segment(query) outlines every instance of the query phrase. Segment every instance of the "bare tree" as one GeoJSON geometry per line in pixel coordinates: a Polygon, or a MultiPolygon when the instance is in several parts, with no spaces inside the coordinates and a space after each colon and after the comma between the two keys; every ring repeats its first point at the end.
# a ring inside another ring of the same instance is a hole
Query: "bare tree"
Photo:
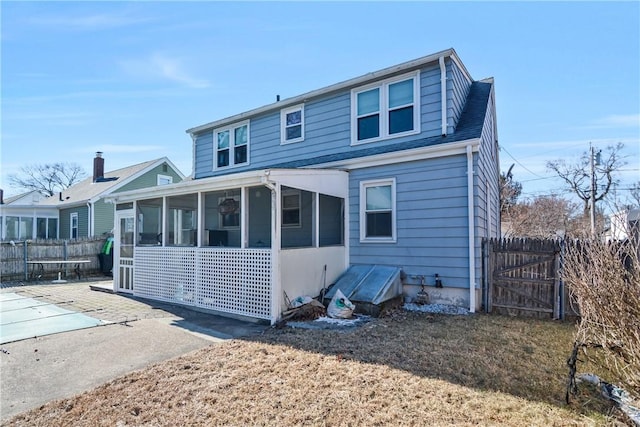
{"type": "MultiPolygon", "coordinates": [[[[592,195],[591,188],[591,153],[584,152],[579,161],[575,163],[570,163],[562,159],[547,162],[547,167],[557,175],[568,185],[569,189],[581,199],[583,203],[583,210],[586,215],[589,211],[589,207],[592,195]]],[[[595,184],[595,193],[594,203],[604,199],[609,193],[612,188],[617,182],[614,176],[616,171],[622,167],[625,163],[620,153],[624,146],[621,142],[613,146],[608,146],[599,158],[600,160],[599,164],[595,166],[594,174],[595,184]]]]}
{"type": "Polygon", "coordinates": [[[55,163],[51,164],[39,164],[29,165],[21,167],[19,173],[9,175],[9,181],[14,187],[30,190],[35,190],[46,196],[51,196],[77,183],[87,176],[87,173],[83,170],[81,166],[75,163],[55,163]]]}
{"type": "Polygon", "coordinates": [[[570,370],[568,392],[577,393],[575,376],[578,362],[590,361],[593,365],[589,368],[597,367],[609,382],[615,382],[625,387],[634,398],[640,398],[640,243],[636,238],[621,242],[607,243],[599,239],[588,241],[568,241],[564,251],[563,278],[571,294],[570,302],[579,312],[580,318],[576,326],[573,351],[568,363],[570,370]]]}
{"type": "Polygon", "coordinates": [[[522,190],[522,184],[514,180],[510,169],[505,173],[501,173],[499,178],[500,192],[500,203],[501,211],[503,214],[510,210],[510,208],[516,205],[517,201],[521,194],[522,190]]]}
{"type": "Polygon", "coordinates": [[[585,228],[580,218],[576,214],[577,208],[576,204],[564,198],[553,196],[540,196],[528,201],[521,202],[514,205],[503,215],[504,224],[503,229],[505,236],[510,237],[554,238],[564,236],[579,236],[585,228]]]}

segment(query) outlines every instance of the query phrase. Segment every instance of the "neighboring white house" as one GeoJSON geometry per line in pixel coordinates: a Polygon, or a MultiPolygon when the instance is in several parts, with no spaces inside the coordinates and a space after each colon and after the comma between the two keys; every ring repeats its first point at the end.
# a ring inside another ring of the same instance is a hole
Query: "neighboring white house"
{"type": "Polygon", "coordinates": [[[58,237],[59,224],[58,217],[58,209],[50,206],[42,206],[41,203],[47,198],[37,191],[33,190],[25,193],[4,199],[0,198],[0,240],[20,240],[36,238],[43,239],[54,239],[58,237]]]}
{"type": "Polygon", "coordinates": [[[99,151],[93,160],[93,175],[50,197],[43,196],[36,190],[0,201],[0,240],[51,239],[73,239],[94,236],[99,236],[111,233],[114,227],[115,205],[105,202],[104,197],[123,191],[153,187],[181,182],[185,177],[169,159],[164,157],[110,171],[104,171],[105,161],[99,151]]]}
{"type": "Polygon", "coordinates": [[[607,241],[616,240],[625,240],[633,238],[637,240],[640,239],[640,208],[632,208],[628,209],[622,210],[613,214],[608,217],[608,225],[605,231],[605,236],[607,241]]]}

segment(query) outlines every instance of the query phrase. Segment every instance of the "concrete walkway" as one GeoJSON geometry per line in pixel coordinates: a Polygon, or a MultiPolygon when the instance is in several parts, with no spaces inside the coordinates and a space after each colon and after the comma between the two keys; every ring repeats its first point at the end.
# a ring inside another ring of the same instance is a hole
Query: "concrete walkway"
{"type": "Polygon", "coordinates": [[[266,326],[199,312],[176,306],[90,290],[90,285],[108,285],[109,282],[78,282],[61,285],[55,284],[3,287],[0,292],[9,292],[46,302],[108,322],[105,326],[59,333],[0,345],[0,421],[4,422],[14,415],[39,406],[51,400],[69,397],[95,387],[127,373],[233,337],[246,336],[262,332],[266,326]]]}

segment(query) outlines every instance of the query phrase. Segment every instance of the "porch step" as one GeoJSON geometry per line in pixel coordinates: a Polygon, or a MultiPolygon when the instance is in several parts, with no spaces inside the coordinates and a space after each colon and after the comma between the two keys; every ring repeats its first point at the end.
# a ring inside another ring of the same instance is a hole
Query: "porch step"
{"type": "Polygon", "coordinates": [[[330,301],[338,289],[351,301],[356,305],[356,311],[374,315],[378,315],[384,306],[391,302],[400,300],[402,294],[401,271],[400,267],[377,265],[353,265],[344,273],[339,278],[335,284],[329,290],[325,296],[325,301],[330,301]]]}

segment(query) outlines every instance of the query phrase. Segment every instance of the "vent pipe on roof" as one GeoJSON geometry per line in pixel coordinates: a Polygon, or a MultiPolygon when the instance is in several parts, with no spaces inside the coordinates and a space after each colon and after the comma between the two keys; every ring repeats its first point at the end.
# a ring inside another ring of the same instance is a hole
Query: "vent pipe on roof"
{"type": "Polygon", "coordinates": [[[96,151],[96,157],[94,158],[93,169],[93,181],[94,183],[98,181],[99,179],[104,178],[104,160],[102,157],[102,152],[98,151],[97,153],[96,151]]]}

